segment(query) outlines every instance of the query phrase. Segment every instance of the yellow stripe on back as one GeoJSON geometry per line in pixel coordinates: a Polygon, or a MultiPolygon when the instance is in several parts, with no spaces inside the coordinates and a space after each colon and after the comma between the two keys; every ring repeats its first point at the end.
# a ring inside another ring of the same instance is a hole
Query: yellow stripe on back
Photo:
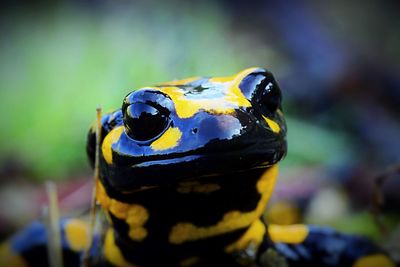
{"type": "Polygon", "coordinates": [[[147,230],[143,227],[149,218],[149,213],[146,208],[141,205],[132,203],[133,204],[121,202],[115,199],[110,198],[106,193],[104,186],[99,181],[97,184],[97,193],[96,198],[104,210],[109,212],[113,214],[116,218],[123,220],[129,225],[129,230],[128,234],[131,239],[135,241],[140,241],[144,240],[147,236],[147,230]]]}
{"type": "Polygon", "coordinates": [[[254,248],[258,247],[262,242],[264,238],[264,235],[266,231],[266,227],[265,226],[261,221],[262,220],[256,220],[256,221],[252,223],[252,224],[246,232],[239,240],[232,244],[226,247],[225,250],[227,253],[231,253],[235,251],[240,251],[245,249],[249,246],[254,246],[254,248]]]}
{"type": "Polygon", "coordinates": [[[169,237],[170,244],[181,244],[188,241],[192,241],[209,237],[214,236],[250,226],[254,222],[259,219],[263,212],[273,190],[276,180],[278,172],[278,168],[277,165],[273,165],[264,173],[257,183],[256,187],[261,196],[261,198],[254,211],[246,212],[242,212],[235,210],[226,213],[221,220],[215,225],[207,227],[199,227],[191,223],[182,222],[175,225],[171,230],[169,237]]]}
{"type": "Polygon", "coordinates": [[[113,230],[109,229],[106,234],[106,236],[103,249],[105,257],[109,262],[118,267],[137,267],[137,266],[127,261],[123,256],[120,250],[115,243],[115,239],[114,235],[113,230]]]}

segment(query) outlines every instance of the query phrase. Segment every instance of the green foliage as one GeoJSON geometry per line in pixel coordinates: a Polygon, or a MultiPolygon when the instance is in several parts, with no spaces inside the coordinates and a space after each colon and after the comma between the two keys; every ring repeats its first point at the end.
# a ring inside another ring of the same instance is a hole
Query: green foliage
{"type": "MultiPolygon", "coordinates": [[[[178,78],[200,75],[231,75],[244,68],[252,66],[267,66],[279,77],[284,69],[285,60],[274,53],[272,49],[257,42],[257,36],[232,29],[222,10],[210,3],[198,4],[195,9],[190,5],[182,7],[179,15],[167,6],[138,4],[130,10],[112,9],[105,12],[101,10],[91,11],[64,6],[41,11],[37,13],[25,11],[6,18],[9,28],[8,34],[2,41],[0,72],[0,108],[2,129],[0,133],[0,157],[2,161],[13,156],[23,161],[41,179],[66,175],[72,171],[88,167],[84,149],[87,129],[94,119],[96,106],[101,106],[104,112],[119,107],[123,98],[129,91],[143,86],[178,78]]],[[[340,154],[343,147],[341,139],[325,131],[301,122],[289,119],[290,152],[286,164],[307,162],[315,163],[340,154]],[[314,149],[308,149],[310,143],[314,149]]]]}
{"type": "Polygon", "coordinates": [[[0,98],[1,124],[3,128],[0,134],[0,153],[3,160],[12,155],[27,162],[36,175],[44,179],[54,176],[64,175],[73,170],[88,166],[84,150],[87,129],[95,117],[95,107],[100,106],[106,111],[119,107],[124,96],[131,90],[139,87],[177,78],[198,75],[230,75],[246,67],[253,65],[263,65],[267,62],[274,62],[268,49],[259,47],[247,38],[236,33],[232,35],[221,12],[214,7],[205,5],[196,8],[195,14],[184,12],[178,15],[166,7],[154,6],[148,9],[143,6],[127,11],[113,9],[106,13],[65,7],[48,10],[39,14],[27,12],[18,14],[7,19],[11,28],[8,36],[3,41],[1,50],[0,77],[1,82],[0,98]]]}
{"type": "Polygon", "coordinates": [[[332,131],[312,124],[306,121],[287,117],[286,120],[288,127],[288,133],[287,137],[288,141],[288,157],[280,164],[285,168],[291,168],[305,164],[314,165],[322,164],[325,165],[339,165],[352,160],[353,154],[349,139],[343,132],[337,131],[332,131]]]}

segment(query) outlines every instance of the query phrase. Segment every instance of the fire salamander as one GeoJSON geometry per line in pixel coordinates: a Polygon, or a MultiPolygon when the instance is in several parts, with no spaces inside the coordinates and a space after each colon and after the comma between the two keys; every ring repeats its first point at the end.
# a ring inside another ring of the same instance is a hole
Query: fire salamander
{"type": "MultiPolygon", "coordinates": [[[[274,187],[278,173],[277,163],[287,154],[286,128],[281,105],[281,91],[272,74],[267,70],[259,68],[250,68],[230,77],[196,77],[173,81],[133,91],[125,97],[121,108],[102,117],[100,165],[100,178],[97,182],[97,201],[106,215],[109,225],[103,237],[95,237],[90,252],[89,266],[263,266],[286,266],[395,267],[395,263],[378,247],[364,238],[342,234],[327,228],[302,225],[281,226],[277,225],[266,225],[261,218],[274,187]],[[273,264],[268,260],[272,254],[284,260],[282,264],[273,264]]],[[[1,266],[49,266],[47,259],[47,238],[46,229],[42,223],[37,222],[1,246],[1,266]]],[[[86,225],[79,220],[63,219],[60,224],[64,266],[80,266],[83,251],[89,244],[86,225]]],[[[92,128],[89,132],[87,149],[90,160],[95,161],[95,132],[92,128]]]]}

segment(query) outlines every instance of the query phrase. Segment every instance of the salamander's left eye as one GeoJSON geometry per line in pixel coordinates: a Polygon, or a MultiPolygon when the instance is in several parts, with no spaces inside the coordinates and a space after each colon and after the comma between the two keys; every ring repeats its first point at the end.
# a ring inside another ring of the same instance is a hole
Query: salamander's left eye
{"type": "Polygon", "coordinates": [[[263,115],[268,116],[272,115],[277,109],[281,107],[281,99],[282,101],[281,91],[276,81],[273,76],[269,71],[263,70],[258,71],[250,74],[243,79],[239,86],[243,93],[256,109],[260,110],[263,115]]]}
{"type": "Polygon", "coordinates": [[[265,79],[259,86],[260,93],[259,97],[258,102],[261,106],[261,110],[264,115],[269,115],[275,112],[281,105],[282,97],[281,92],[278,85],[275,80],[265,79]]]}
{"type": "Polygon", "coordinates": [[[169,111],[158,106],[153,106],[145,103],[137,102],[125,107],[123,119],[127,134],[132,138],[139,141],[146,141],[151,140],[164,132],[168,128],[169,124],[169,111]]]}

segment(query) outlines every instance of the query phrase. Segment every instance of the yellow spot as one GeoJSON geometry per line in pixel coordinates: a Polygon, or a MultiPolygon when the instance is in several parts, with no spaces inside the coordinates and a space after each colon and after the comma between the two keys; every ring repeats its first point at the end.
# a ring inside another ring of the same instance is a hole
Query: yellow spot
{"type": "Polygon", "coordinates": [[[130,225],[135,226],[141,226],[145,224],[149,217],[149,215],[147,211],[143,206],[135,204],[132,204],[127,214],[126,222],[130,225]]]}
{"type": "Polygon", "coordinates": [[[264,119],[267,123],[273,132],[278,133],[280,132],[280,128],[278,124],[279,123],[277,123],[274,121],[264,116],[263,117],[264,119]]]}
{"type": "Polygon", "coordinates": [[[136,228],[132,228],[130,229],[128,234],[131,239],[135,241],[140,241],[144,240],[147,236],[147,230],[143,227],[138,227],[136,228]]]}
{"type": "Polygon", "coordinates": [[[177,192],[182,193],[192,193],[190,192],[199,193],[211,193],[217,191],[221,188],[220,185],[213,183],[209,183],[201,184],[200,182],[196,181],[187,181],[185,182],[181,182],[177,188],[177,192]]]}
{"type": "Polygon", "coordinates": [[[288,201],[279,201],[275,203],[274,203],[267,209],[267,213],[266,218],[268,223],[271,224],[287,225],[296,224],[300,222],[300,213],[298,208],[295,204],[288,201]]]}
{"type": "Polygon", "coordinates": [[[353,266],[354,267],[396,267],[395,263],[387,256],[383,254],[374,254],[372,255],[364,256],[357,260],[353,266]]]}
{"type": "Polygon", "coordinates": [[[192,224],[183,222],[175,225],[171,230],[169,237],[170,244],[181,244],[185,242],[190,241],[207,238],[208,237],[230,232],[238,229],[247,227],[255,221],[259,219],[263,212],[273,190],[278,172],[278,168],[277,165],[273,165],[263,174],[257,183],[256,187],[261,196],[261,198],[254,211],[246,212],[241,212],[236,210],[226,213],[221,220],[216,225],[207,227],[199,227],[192,224]]]}
{"type": "Polygon", "coordinates": [[[17,267],[27,267],[29,266],[25,259],[21,256],[16,254],[12,249],[9,243],[4,243],[0,245],[0,267],[10,267],[8,266],[17,267]]]}
{"type": "Polygon", "coordinates": [[[141,241],[146,238],[147,234],[147,230],[143,227],[142,227],[148,219],[149,215],[146,209],[142,206],[133,204],[129,209],[126,220],[127,224],[130,226],[129,235],[131,239],[137,241],[141,241]]]}
{"type": "Polygon", "coordinates": [[[305,225],[299,224],[295,224],[297,225],[282,226],[278,225],[269,225],[268,228],[268,232],[270,237],[273,242],[279,243],[279,242],[291,244],[298,244],[303,242],[307,237],[309,233],[308,227],[305,225]]]}
{"type": "Polygon", "coordinates": [[[200,258],[198,257],[191,257],[186,259],[185,259],[180,262],[180,266],[183,267],[189,267],[199,262],[200,258]]]}
{"type": "Polygon", "coordinates": [[[179,128],[170,127],[165,133],[151,144],[151,148],[154,150],[164,150],[173,148],[177,146],[182,135],[182,133],[179,129],[179,128]]]}
{"type": "Polygon", "coordinates": [[[66,223],[65,228],[65,232],[66,238],[72,250],[77,251],[81,251],[88,247],[89,245],[89,236],[88,225],[84,222],[80,220],[75,219],[71,219],[66,223]]]}
{"type": "Polygon", "coordinates": [[[103,248],[104,254],[107,260],[112,264],[118,267],[135,267],[137,266],[127,261],[123,256],[120,250],[115,243],[115,238],[112,229],[109,229],[106,234],[105,242],[103,248]]]}
{"type": "Polygon", "coordinates": [[[97,181],[97,193],[96,198],[104,210],[109,212],[119,219],[124,220],[129,226],[129,230],[128,234],[131,239],[136,241],[140,241],[144,240],[147,236],[147,230],[143,227],[149,218],[149,214],[147,210],[142,206],[138,204],[131,204],[118,201],[109,197],[100,181],[97,181]]]}
{"type": "Polygon", "coordinates": [[[102,153],[104,158],[108,164],[112,164],[112,145],[118,141],[124,129],[123,126],[118,126],[120,127],[117,127],[112,130],[108,134],[104,139],[102,145],[102,153]]]}
{"type": "Polygon", "coordinates": [[[127,216],[128,211],[130,207],[130,204],[121,202],[117,200],[113,199],[110,199],[110,205],[109,209],[112,214],[119,219],[125,219],[127,216]]]}
{"type": "Polygon", "coordinates": [[[243,236],[237,241],[230,245],[225,248],[226,253],[231,253],[235,251],[240,251],[245,249],[251,245],[255,247],[255,248],[259,246],[262,242],[266,231],[265,225],[260,221],[262,220],[255,220],[257,221],[253,222],[249,228],[243,236]]]}

